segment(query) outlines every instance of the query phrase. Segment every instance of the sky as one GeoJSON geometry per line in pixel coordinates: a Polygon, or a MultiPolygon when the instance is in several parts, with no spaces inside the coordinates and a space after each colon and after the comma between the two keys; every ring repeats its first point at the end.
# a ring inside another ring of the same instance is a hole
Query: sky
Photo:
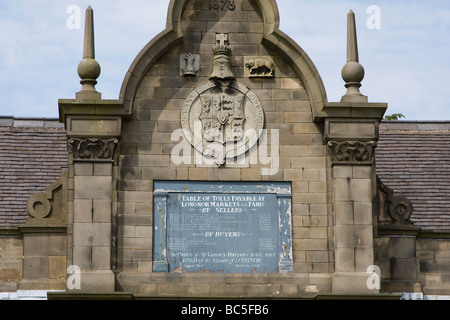
{"type": "MultiPolygon", "coordinates": [[[[415,1],[417,0],[278,0],[281,24],[280,29],[300,45],[313,61],[323,79],[329,102],[339,102],[346,91],[341,75],[341,71],[346,62],[346,34],[347,14],[351,9],[356,13],[360,61],[365,69],[366,75],[360,91],[369,98],[369,102],[386,102],[390,106],[386,114],[403,113],[405,120],[418,121],[450,121],[450,0],[415,1]]],[[[90,4],[94,10],[95,27],[96,59],[101,64],[102,72],[96,87],[104,99],[118,99],[121,86],[126,73],[138,53],[150,40],[165,28],[169,0],[58,0],[0,0],[0,116],[58,118],[58,99],[73,99],[81,87],[77,73],[77,66],[82,59],[85,10],[90,4]]]]}

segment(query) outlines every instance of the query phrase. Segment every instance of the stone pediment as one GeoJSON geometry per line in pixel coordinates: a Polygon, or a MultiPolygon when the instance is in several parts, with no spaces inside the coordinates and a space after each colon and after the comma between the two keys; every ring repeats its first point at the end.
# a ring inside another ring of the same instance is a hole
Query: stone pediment
{"type": "MultiPolygon", "coordinates": [[[[301,80],[307,92],[312,105],[314,118],[320,115],[324,105],[327,101],[325,90],[322,80],[316,68],[311,60],[301,47],[279,29],[280,21],[279,13],[277,4],[275,0],[253,0],[254,3],[262,16],[263,24],[261,29],[256,31],[261,33],[262,37],[262,44],[272,50],[279,54],[290,63],[301,80]]],[[[183,20],[183,14],[190,0],[172,0],[169,5],[166,29],[159,34],[145,46],[136,58],[129,69],[122,86],[120,94],[120,100],[123,100],[124,106],[129,114],[133,108],[134,99],[140,85],[151,66],[162,56],[175,46],[183,42],[186,35],[183,29],[183,24],[187,22],[183,20]]],[[[214,11],[214,6],[207,7],[209,1],[202,1],[202,9],[214,11]]],[[[228,21],[231,26],[234,22],[228,21]]],[[[227,32],[227,30],[221,30],[221,32],[227,32]]],[[[213,28],[213,22],[210,27],[213,28]]]]}

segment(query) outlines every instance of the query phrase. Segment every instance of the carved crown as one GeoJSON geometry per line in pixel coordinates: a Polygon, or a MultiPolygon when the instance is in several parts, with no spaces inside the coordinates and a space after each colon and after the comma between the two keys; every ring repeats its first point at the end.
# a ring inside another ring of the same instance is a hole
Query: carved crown
{"type": "Polygon", "coordinates": [[[226,45],[217,45],[213,48],[213,52],[215,56],[220,55],[225,55],[229,56],[231,53],[231,47],[226,45]]]}

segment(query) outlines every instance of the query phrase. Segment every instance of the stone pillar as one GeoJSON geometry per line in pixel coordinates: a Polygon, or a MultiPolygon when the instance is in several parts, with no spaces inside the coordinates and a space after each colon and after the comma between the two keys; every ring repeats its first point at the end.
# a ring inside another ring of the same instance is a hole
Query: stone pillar
{"type": "Polygon", "coordinates": [[[370,178],[373,167],[367,166],[346,166],[338,165],[333,168],[334,199],[335,215],[335,273],[333,281],[333,291],[341,293],[376,293],[379,291],[368,290],[366,283],[369,276],[366,272],[369,266],[374,265],[373,240],[372,207],[372,181],[370,178]]]}
{"type": "Polygon", "coordinates": [[[381,103],[368,103],[368,97],[361,94],[360,89],[365,73],[363,66],[359,62],[355,16],[351,10],[347,17],[348,22],[347,49],[347,62],[342,71],[342,76],[346,84],[347,92],[342,98],[340,103],[325,103],[323,111],[326,115],[324,131],[324,139],[331,157],[332,167],[333,204],[335,216],[335,272],[332,282],[332,292],[339,294],[376,294],[380,292],[377,285],[375,289],[367,285],[367,280],[374,274],[368,274],[367,270],[374,265],[374,217],[373,210],[376,199],[376,182],[374,152],[379,135],[379,124],[387,108],[387,104],[381,103]]]}
{"type": "Polygon", "coordinates": [[[376,121],[361,123],[354,119],[350,120],[330,120],[326,120],[326,135],[333,168],[332,172],[333,202],[335,213],[335,273],[333,277],[332,287],[333,293],[348,294],[377,294],[379,290],[367,287],[367,281],[370,276],[367,272],[368,268],[374,264],[373,209],[374,193],[374,150],[376,146],[377,130],[378,125],[376,121]],[[346,137],[355,138],[359,136],[359,140],[342,139],[346,137]]]}
{"type": "Polygon", "coordinates": [[[115,276],[112,270],[113,234],[112,212],[113,202],[113,168],[114,158],[121,134],[122,116],[128,115],[123,109],[123,101],[117,100],[102,100],[101,95],[95,88],[101,69],[99,64],[95,59],[93,10],[89,6],[86,11],[86,21],[83,58],[78,67],[78,73],[81,79],[82,89],[76,93],[76,99],[59,99],[59,106],[60,121],[64,123],[67,133],[69,156],[69,210],[68,233],[69,237],[68,254],[68,261],[76,267],[72,270],[80,270],[79,279],[81,283],[74,285],[74,289],[81,293],[111,293],[115,291],[115,276]]]}
{"type": "Polygon", "coordinates": [[[73,168],[72,172],[73,190],[72,251],[72,264],[80,268],[81,289],[74,289],[83,292],[115,292],[115,278],[111,265],[112,241],[113,176],[113,164],[115,152],[119,142],[117,138],[120,134],[121,117],[78,117],[68,116],[66,126],[68,130],[68,146],[70,155],[69,160],[73,168]],[[79,127],[83,129],[83,137],[80,137],[79,127]],[[75,133],[72,128],[78,128],[75,133]]]}
{"type": "Polygon", "coordinates": [[[73,242],[73,264],[77,266],[82,270],[81,277],[81,289],[84,291],[93,292],[105,291],[114,292],[114,276],[111,270],[111,218],[112,196],[112,164],[108,164],[88,162],[86,163],[74,163],[74,189],[73,242]]]}

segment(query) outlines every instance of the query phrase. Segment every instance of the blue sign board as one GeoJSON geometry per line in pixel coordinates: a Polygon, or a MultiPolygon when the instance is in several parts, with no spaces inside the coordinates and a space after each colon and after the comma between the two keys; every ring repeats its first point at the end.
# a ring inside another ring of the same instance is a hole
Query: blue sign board
{"type": "Polygon", "coordinates": [[[292,272],[291,190],[290,184],[222,183],[174,182],[155,182],[154,201],[154,272],[215,272],[238,273],[292,272]]]}

